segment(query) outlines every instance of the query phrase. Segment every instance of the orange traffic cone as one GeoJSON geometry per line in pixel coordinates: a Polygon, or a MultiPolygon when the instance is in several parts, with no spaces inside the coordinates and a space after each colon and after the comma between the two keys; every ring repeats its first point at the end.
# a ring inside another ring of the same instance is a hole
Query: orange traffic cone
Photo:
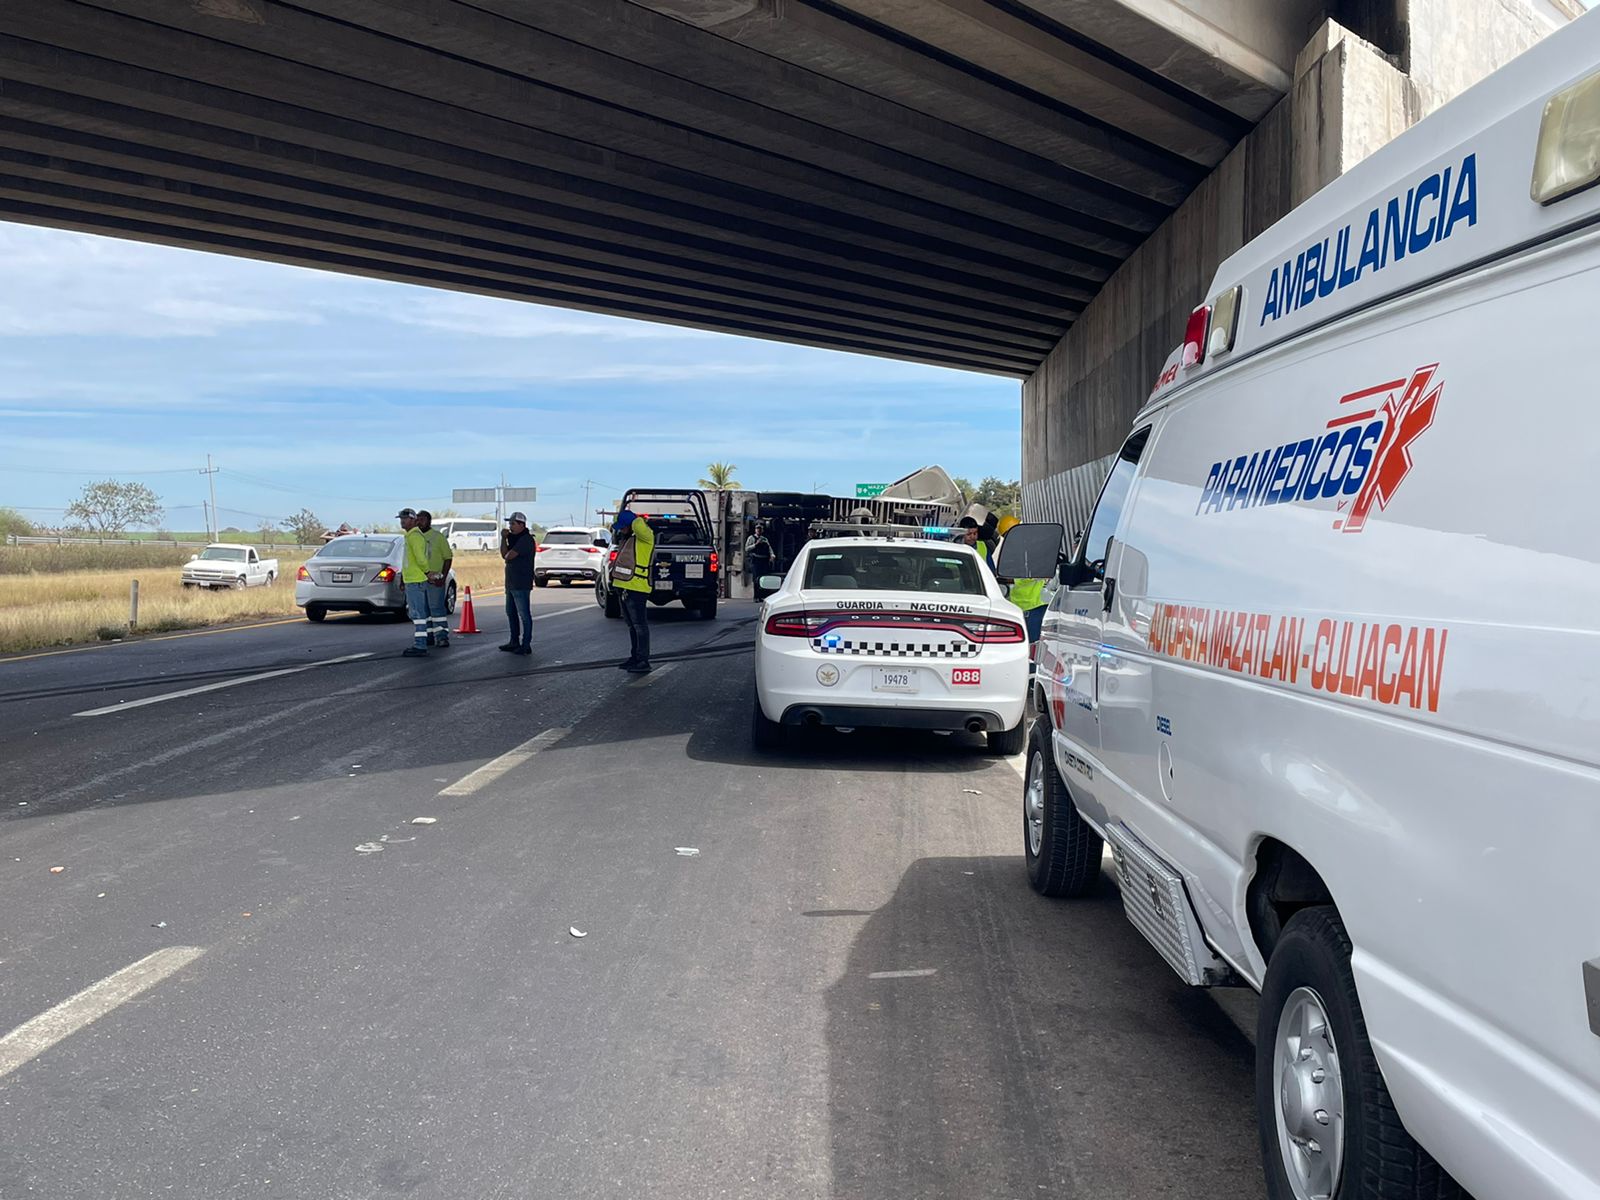
{"type": "Polygon", "coordinates": [[[459,627],[454,631],[458,635],[477,634],[479,630],[476,624],[470,585],[465,588],[465,594],[461,609],[461,617],[459,627]]]}

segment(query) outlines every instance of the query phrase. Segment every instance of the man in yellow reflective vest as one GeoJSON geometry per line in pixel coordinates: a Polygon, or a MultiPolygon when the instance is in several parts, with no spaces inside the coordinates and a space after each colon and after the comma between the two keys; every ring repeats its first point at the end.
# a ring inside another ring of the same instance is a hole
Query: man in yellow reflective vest
{"type": "Polygon", "coordinates": [[[419,657],[428,655],[428,647],[434,640],[430,618],[431,581],[437,567],[431,560],[433,544],[419,522],[416,510],[404,507],[397,515],[404,533],[405,554],[402,574],[408,611],[414,629],[414,644],[403,652],[406,657],[419,657]]]}
{"type": "Polygon", "coordinates": [[[630,657],[617,665],[632,674],[650,673],[650,639],[647,621],[647,601],[651,593],[650,570],[655,547],[655,534],[645,519],[625,509],[618,514],[614,529],[618,552],[610,564],[610,586],[617,590],[621,612],[630,633],[631,648],[630,657]]]}
{"type": "MultiPolygon", "coordinates": [[[[1046,609],[1045,589],[1047,580],[1041,579],[1018,579],[1010,582],[1008,597],[1023,613],[1030,643],[1038,641],[1042,630],[1042,624],[1046,609]]],[[[1015,516],[1007,515],[999,519],[998,531],[1002,538],[1020,522],[1015,516]]]]}

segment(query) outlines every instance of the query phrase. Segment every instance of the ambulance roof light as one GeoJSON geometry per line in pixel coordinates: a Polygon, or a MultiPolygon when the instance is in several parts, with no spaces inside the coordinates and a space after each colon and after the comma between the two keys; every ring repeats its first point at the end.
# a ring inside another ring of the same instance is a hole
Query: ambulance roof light
{"type": "Polygon", "coordinates": [[[1231,350],[1235,340],[1239,312],[1242,306],[1242,286],[1235,286],[1222,293],[1212,303],[1209,333],[1206,343],[1206,357],[1213,357],[1231,350]]]}
{"type": "Polygon", "coordinates": [[[1530,195],[1540,205],[1549,205],[1600,182],[1600,71],[1559,92],[1548,101],[1543,111],[1533,165],[1530,195]]]}
{"type": "Polygon", "coordinates": [[[1194,366],[1204,361],[1206,353],[1206,337],[1211,308],[1207,305],[1201,305],[1193,310],[1188,319],[1180,356],[1180,365],[1186,368],[1194,366]]]}

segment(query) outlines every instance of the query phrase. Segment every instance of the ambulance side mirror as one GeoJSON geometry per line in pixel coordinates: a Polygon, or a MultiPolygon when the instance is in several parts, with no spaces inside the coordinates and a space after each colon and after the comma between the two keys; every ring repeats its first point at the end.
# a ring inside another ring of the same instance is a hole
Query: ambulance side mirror
{"type": "Polygon", "coordinates": [[[1061,560],[1061,550],[1064,531],[1059,523],[1038,522],[1015,524],[1006,534],[1001,544],[999,557],[995,564],[995,571],[998,576],[1011,579],[1038,579],[1047,578],[1056,571],[1061,560]]]}

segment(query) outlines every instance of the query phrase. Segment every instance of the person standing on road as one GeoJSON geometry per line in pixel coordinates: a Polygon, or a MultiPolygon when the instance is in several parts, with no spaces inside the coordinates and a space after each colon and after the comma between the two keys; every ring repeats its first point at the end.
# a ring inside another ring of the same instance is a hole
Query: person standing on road
{"type": "Polygon", "coordinates": [[[416,509],[405,507],[397,515],[404,533],[404,564],[402,574],[408,612],[413,624],[414,644],[403,652],[409,657],[427,656],[428,651],[428,541],[423,530],[418,525],[416,509]]]}
{"type": "Polygon", "coordinates": [[[650,673],[650,638],[647,621],[647,601],[651,591],[650,571],[655,545],[655,534],[646,521],[629,510],[624,510],[618,514],[614,530],[614,539],[620,548],[610,566],[610,585],[618,591],[620,608],[630,634],[631,650],[629,658],[618,664],[620,668],[634,674],[650,673]]]}
{"type": "Polygon", "coordinates": [[[432,515],[427,509],[417,512],[417,524],[423,535],[427,549],[427,645],[444,648],[449,646],[448,611],[448,580],[453,558],[453,550],[444,534],[432,528],[432,515]]]}
{"type": "Polygon", "coordinates": [[[523,512],[513,512],[508,519],[508,528],[501,533],[501,552],[505,565],[504,583],[506,595],[505,605],[509,631],[507,643],[500,646],[499,650],[522,655],[531,655],[531,593],[533,582],[536,545],[523,512]]]}
{"type": "Polygon", "coordinates": [[[764,575],[770,573],[773,553],[771,545],[765,535],[763,525],[757,522],[744,545],[746,567],[752,582],[755,598],[761,599],[760,579],[764,575]]]}

